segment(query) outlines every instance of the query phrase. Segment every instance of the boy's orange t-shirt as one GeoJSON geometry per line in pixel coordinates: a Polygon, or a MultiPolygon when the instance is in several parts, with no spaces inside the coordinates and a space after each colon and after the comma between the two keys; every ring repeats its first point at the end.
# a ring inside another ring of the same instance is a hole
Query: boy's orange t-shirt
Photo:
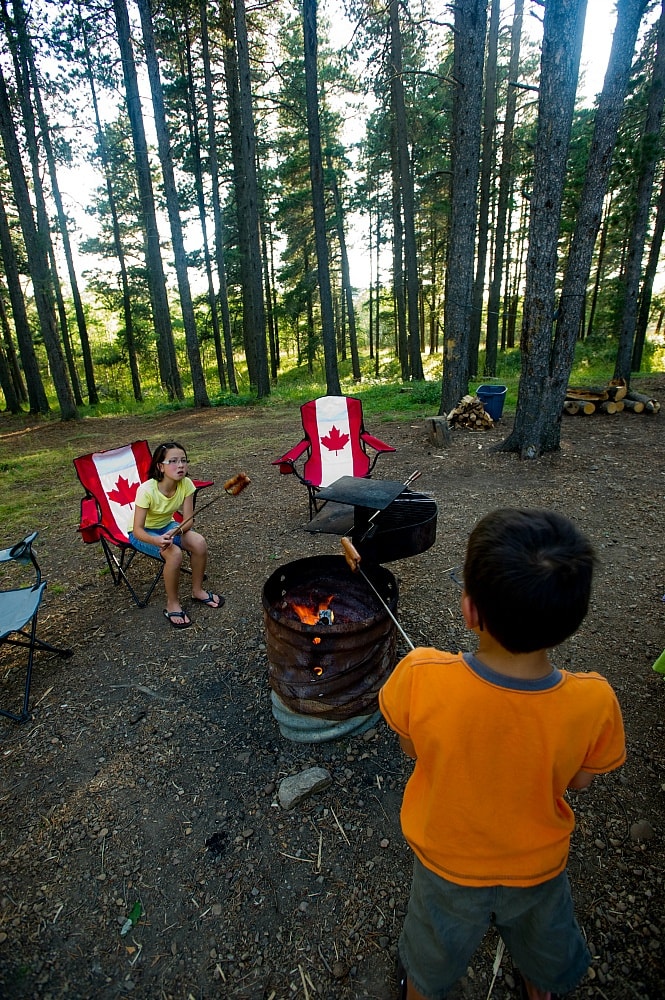
{"type": "Polygon", "coordinates": [[[404,837],[424,865],[445,879],[463,885],[536,885],[557,876],[566,865],[575,816],[564,796],[568,783],[580,769],[599,774],[618,768],[625,759],[625,739],[620,707],[610,684],[598,673],[575,673],[554,669],[545,679],[524,681],[495,673],[470,654],[454,654],[419,647],[402,659],[379,693],[379,706],[390,728],[413,742],[418,760],[404,792],[401,820],[404,837]]]}

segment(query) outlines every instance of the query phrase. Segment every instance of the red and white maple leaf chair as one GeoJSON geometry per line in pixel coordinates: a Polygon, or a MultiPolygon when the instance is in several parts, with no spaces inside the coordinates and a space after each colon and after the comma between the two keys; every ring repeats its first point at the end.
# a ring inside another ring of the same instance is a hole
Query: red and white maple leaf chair
{"type": "Polygon", "coordinates": [[[397,450],[365,431],[361,400],[355,397],[337,396],[324,396],[301,405],[301,417],[305,436],[297,445],[272,463],[278,465],[282,474],[294,474],[308,487],[310,520],[322,505],[316,502],[318,491],[343,476],[369,478],[380,454],[397,450]],[[302,470],[298,469],[296,464],[305,454],[302,470]],[[369,453],[368,448],[373,449],[373,456],[369,453]]]}
{"type": "MultiPolygon", "coordinates": [[[[151,453],[147,440],[140,440],[119,448],[84,455],[74,459],[75,471],[86,493],[81,502],[81,517],[78,529],[85,543],[100,543],[115,585],[125,583],[138,607],[145,607],[162,575],[165,564],[160,557],[153,557],[158,564],[156,572],[143,596],[138,593],[128,575],[131,564],[137,555],[152,558],[134,548],[128,537],[129,527],[133,519],[134,502],[139,485],[147,479],[151,461],[151,453]]],[[[212,481],[193,480],[198,490],[212,485],[212,481]]]]}

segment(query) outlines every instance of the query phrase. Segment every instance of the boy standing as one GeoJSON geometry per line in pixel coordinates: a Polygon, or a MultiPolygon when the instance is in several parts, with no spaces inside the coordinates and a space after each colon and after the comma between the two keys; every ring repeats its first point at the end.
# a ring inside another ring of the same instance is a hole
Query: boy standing
{"type": "Polygon", "coordinates": [[[422,648],[412,651],[399,663],[379,694],[379,705],[388,724],[399,735],[402,749],[417,762],[405,790],[401,814],[403,834],[415,854],[413,884],[398,951],[407,974],[405,997],[409,1000],[443,1000],[461,976],[490,924],[494,923],[523,976],[522,996],[531,1000],[548,1000],[573,989],[587,970],[591,958],[575,918],[565,866],[575,817],[565,797],[566,789],[585,789],[597,774],[614,770],[626,760],[621,710],[610,686],[598,673],[571,673],[552,666],[547,652],[575,632],[587,614],[595,555],[591,544],[566,517],[546,510],[501,509],[484,516],[473,529],[467,546],[461,607],[466,626],[478,635],[477,653],[455,654],[422,648]]]}

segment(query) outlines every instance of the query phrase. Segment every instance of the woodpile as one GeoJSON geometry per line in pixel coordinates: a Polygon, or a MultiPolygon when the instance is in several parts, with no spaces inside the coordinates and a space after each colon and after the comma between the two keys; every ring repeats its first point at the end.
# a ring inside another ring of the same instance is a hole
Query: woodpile
{"type": "Polygon", "coordinates": [[[477,395],[469,395],[464,396],[454,409],[448,413],[447,418],[449,426],[466,428],[474,430],[486,430],[494,426],[493,418],[485,410],[483,404],[477,395]]]}
{"type": "Polygon", "coordinates": [[[601,387],[568,387],[565,401],[563,407],[563,413],[569,415],[591,415],[595,413],[601,413],[611,415],[622,412],[657,414],[660,409],[660,403],[654,399],[629,389],[624,380],[613,380],[607,386],[601,387]]]}

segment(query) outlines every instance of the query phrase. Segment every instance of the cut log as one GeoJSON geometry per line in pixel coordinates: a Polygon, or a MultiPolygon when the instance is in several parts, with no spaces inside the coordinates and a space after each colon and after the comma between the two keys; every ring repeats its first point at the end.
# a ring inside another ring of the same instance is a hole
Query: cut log
{"type": "Polygon", "coordinates": [[[604,388],[600,387],[574,387],[568,386],[566,393],[567,398],[592,400],[593,401],[601,401],[609,399],[608,391],[604,388]]]}
{"type": "Polygon", "coordinates": [[[455,408],[448,413],[447,418],[449,426],[456,426],[476,430],[485,430],[494,426],[494,422],[491,416],[486,412],[480,399],[474,395],[465,395],[455,408]]]}
{"type": "Polygon", "coordinates": [[[624,379],[620,379],[618,380],[614,380],[610,382],[607,388],[609,398],[615,401],[619,401],[624,399],[628,391],[628,388],[624,379]]]}
{"type": "Polygon", "coordinates": [[[598,412],[605,413],[611,415],[615,414],[619,411],[618,404],[610,400],[606,400],[599,403],[597,407],[598,412]]]}
{"type": "Polygon", "coordinates": [[[643,402],[626,398],[622,402],[626,411],[638,414],[643,413],[645,406],[643,402]]]}
{"type": "Polygon", "coordinates": [[[425,425],[428,435],[429,441],[434,445],[442,448],[450,446],[452,438],[452,432],[446,416],[437,416],[426,418],[425,425]]]}
{"type": "Polygon", "coordinates": [[[625,403],[623,398],[619,399],[615,399],[614,402],[617,409],[615,411],[619,413],[623,411],[625,407],[625,403]]]}
{"type": "Polygon", "coordinates": [[[578,402],[569,398],[564,401],[563,410],[565,414],[571,415],[575,415],[579,413],[580,406],[578,402]]]}
{"type": "Polygon", "coordinates": [[[633,390],[628,390],[626,398],[633,401],[644,403],[644,412],[651,414],[659,413],[660,407],[660,403],[653,398],[637,392],[633,390]]]}

